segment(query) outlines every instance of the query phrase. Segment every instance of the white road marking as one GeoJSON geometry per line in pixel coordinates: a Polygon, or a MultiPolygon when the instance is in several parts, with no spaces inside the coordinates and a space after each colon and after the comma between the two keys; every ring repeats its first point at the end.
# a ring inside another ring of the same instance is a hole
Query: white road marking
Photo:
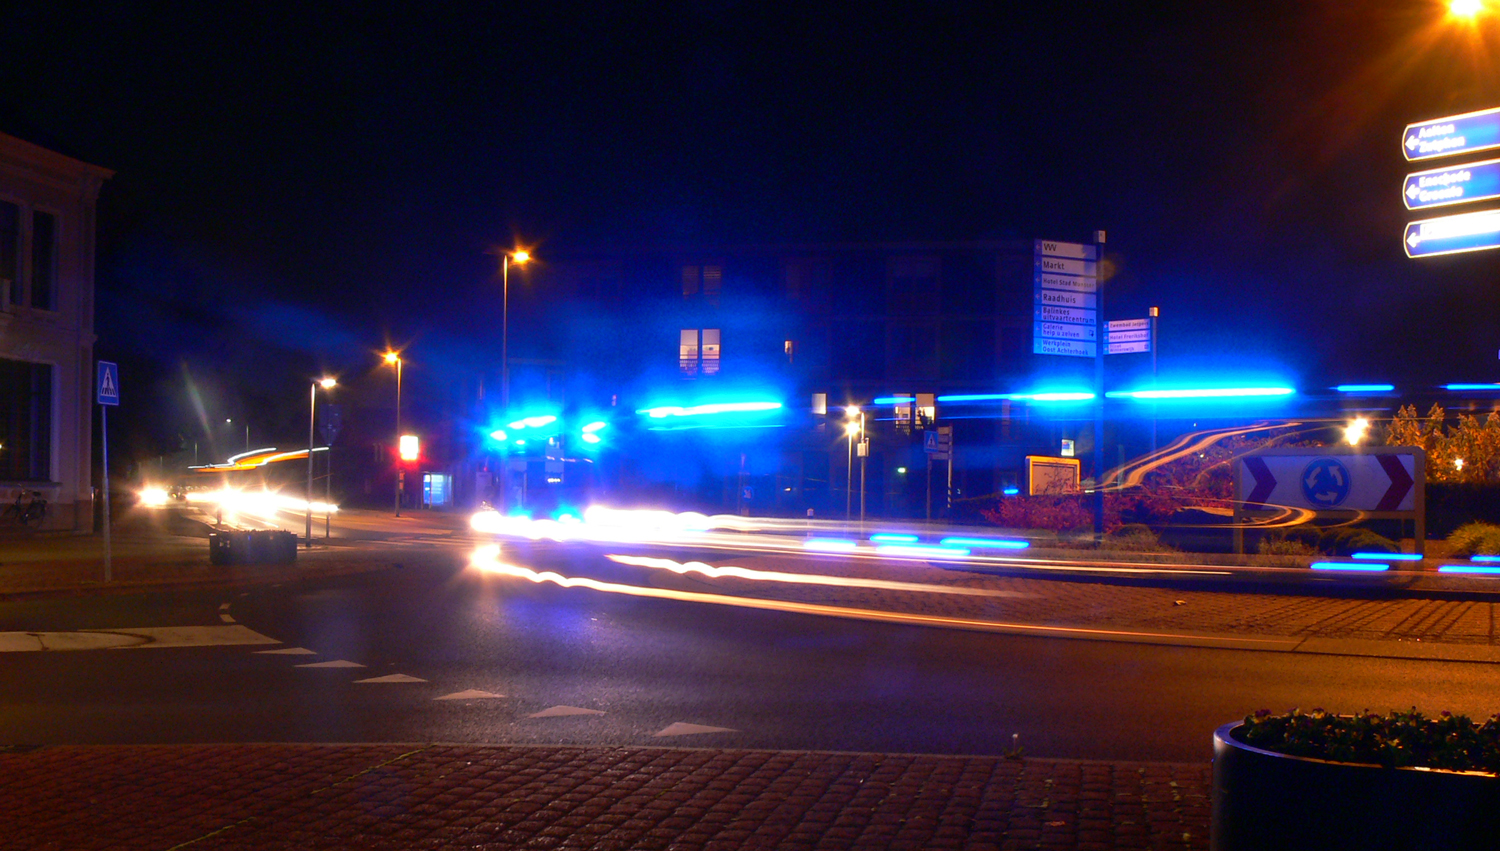
{"type": "Polygon", "coordinates": [[[230,604],[227,602],[225,602],[220,605],[219,609],[221,612],[229,610],[230,604]]]}
{"type": "Polygon", "coordinates": [[[370,684],[403,683],[414,683],[427,682],[427,680],[403,674],[394,674],[354,681],[357,683],[370,684]]]}
{"type": "Polygon", "coordinates": [[[223,622],[231,624],[236,622],[232,616],[228,614],[221,614],[220,617],[223,622]]]}
{"type": "Polygon", "coordinates": [[[142,648],[154,649],[190,647],[280,644],[277,640],[264,636],[238,624],[220,625],[80,630],[72,631],[0,632],[0,652],[55,650],[133,649],[142,648]]]}
{"type": "Polygon", "coordinates": [[[345,660],[332,661],[315,663],[307,663],[294,666],[300,668],[364,668],[365,666],[359,663],[345,660]]]}
{"type": "Polygon", "coordinates": [[[302,647],[292,647],[272,650],[255,651],[256,654],[277,655],[316,655],[316,652],[302,647]]]}
{"type": "Polygon", "coordinates": [[[464,691],[441,696],[433,699],[438,700],[455,700],[486,699],[503,698],[505,695],[474,689],[470,689],[464,691]]]}
{"type": "Polygon", "coordinates": [[[653,737],[668,737],[709,733],[732,732],[740,732],[734,729],[692,724],[684,722],[675,722],[664,729],[653,734],[653,737]]]}
{"type": "Polygon", "coordinates": [[[529,715],[530,718],[541,718],[586,715],[605,715],[604,711],[583,708],[564,705],[558,705],[529,715]]]}

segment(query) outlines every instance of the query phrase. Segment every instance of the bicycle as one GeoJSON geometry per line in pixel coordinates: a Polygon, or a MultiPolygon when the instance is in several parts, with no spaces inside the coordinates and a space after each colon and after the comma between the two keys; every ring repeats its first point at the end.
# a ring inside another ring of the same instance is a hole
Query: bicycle
{"type": "Polygon", "coordinates": [[[47,502],[39,491],[21,491],[15,501],[6,507],[0,515],[0,520],[16,522],[33,529],[39,528],[45,518],[47,511],[47,502]]]}

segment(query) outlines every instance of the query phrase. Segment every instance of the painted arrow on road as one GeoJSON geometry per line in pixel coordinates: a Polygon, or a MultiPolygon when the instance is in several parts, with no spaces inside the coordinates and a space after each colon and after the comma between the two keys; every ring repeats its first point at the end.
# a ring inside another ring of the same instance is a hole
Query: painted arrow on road
{"type": "Polygon", "coordinates": [[[1247,507],[1259,505],[1264,506],[1268,498],[1276,486],[1276,480],[1263,459],[1251,456],[1243,459],[1246,470],[1254,479],[1255,485],[1245,501],[1247,507]]]}
{"type": "Polygon", "coordinates": [[[1377,457],[1381,466],[1391,481],[1390,487],[1382,497],[1376,507],[1376,511],[1394,511],[1398,509],[1406,495],[1412,488],[1414,480],[1406,470],[1399,457],[1395,455],[1382,455],[1377,457]]]}

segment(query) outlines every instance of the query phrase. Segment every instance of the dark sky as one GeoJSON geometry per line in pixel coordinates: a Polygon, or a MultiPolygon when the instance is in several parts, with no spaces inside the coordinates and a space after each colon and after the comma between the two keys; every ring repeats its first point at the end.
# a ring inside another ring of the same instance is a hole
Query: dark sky
{"type": "Polygon", "coordinates": [[[267,374],[313,359],[356,360],[386,340],[445,339],[488,318],[473,305],[494,301],[492,246],[520,238],[543,253],[595,241],[1035,238],[1082,239],[1104,227],[1121,273],[1113,285],[1111,319],[1163,308],[1163,370],[1234,361],[1280,374],[1301,387],[1329,381],[1493,381],[1500,369],[1500,300],[1494,295],[1500,253],[1414,262],[1401,253],[1401,184],[1400,130],[1408,122],[1500,104],[1493,53],[1500,44],[1500,16],[1471,27],[1444,20],[1445,5],[1427,0],[1165,4],[970,3],[330,4],[90,4],[20,1],[0,32],[0,128],[118,171],[101,196],[100,351],[236,376],[249,349],[267,374]]]}

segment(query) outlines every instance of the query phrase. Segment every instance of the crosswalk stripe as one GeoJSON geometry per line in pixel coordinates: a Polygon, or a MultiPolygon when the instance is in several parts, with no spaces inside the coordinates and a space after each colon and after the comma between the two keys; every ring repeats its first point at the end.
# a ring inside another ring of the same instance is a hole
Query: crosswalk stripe
{"type": "Polygon", "coordinates": [[[542,718],[587,715],[605,715],[604,711],[583,708],[564,705],[557,705],[529,715],[530,718],[542,718]]]}
{"type": "Polygon", "coordinates": [[[476,689],[470,689],[465,691],[448,694],[433,699],[438,700],[455,700],[486,699],[503,698],[505,695],[488,692],[476,689]]]}
{"type": "Polygon", "coordinates": [[[692,724],[684,722],[675,722],[664,729],[653,734],[653,737],[669,737],[687,735],[727,732],[740,732],[736,729],[692,724]]]}
{"type": "Polygon", "coordinates": [[[297,665],[298,668],[363,668],[367,666],[355,662],[344,660],[336,660],[332,661],[315,663],[308,663],[297,665]]]}
{"type": "Polygon", "coordinates": [[[403,683],[417,683],[426,682],[428,680],[400,673],[371,678],[356,680],[355,683],[372,684],[403,683]]]}

